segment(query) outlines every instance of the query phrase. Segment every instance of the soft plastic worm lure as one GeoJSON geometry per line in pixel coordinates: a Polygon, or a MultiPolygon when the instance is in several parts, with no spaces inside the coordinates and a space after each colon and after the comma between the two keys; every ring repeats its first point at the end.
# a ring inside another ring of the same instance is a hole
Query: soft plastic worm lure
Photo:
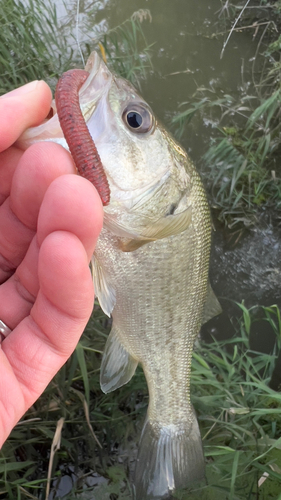
{"type": "Polygon", "coordinates": [[[66,71],[59,79],[56,89],[55,96],[57,111],[61,127],[68,145],[79,174],[89,180],[96,188],[101,198],[103,205],[107,205],[110,200],[110,189],[99,154],[87,127],[80,108],[78,92],[81,87],[90,74],[86,71],[77,69],[66,71]]]}

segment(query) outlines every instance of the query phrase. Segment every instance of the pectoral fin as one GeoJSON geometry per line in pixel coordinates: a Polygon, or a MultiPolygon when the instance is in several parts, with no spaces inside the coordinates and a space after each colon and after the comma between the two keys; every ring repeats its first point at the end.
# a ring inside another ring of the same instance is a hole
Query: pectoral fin
{"type": "Polygon", "coordinates": [[[116,302],[116,297],[115,290],[106,276],[103,269],[94,255],[93,256],[91,262],[92,266],[92,270],[95,292],[98,299],[101,307],[105,314],[110,317],[111,314],[116,302]]]}
{"type": "Polygon", "coordinates": [[[114,325],[107,340],[101,364],[100,381],[101,388],[104,393],[108,393],[126,384],[131,379],[135,372],[138,362],[138,361],[134,359],[122,345],[117,337],[114,325]]]}
{"type": "Polygon", "coordinates": [[[208,321],[215,316],[221,313],[222,309],[218,300],[209,282],[206,300],[203,312],[203,315],[202,324],[206,323],[208,321]]]}
{"type": "Polygon", "coordinates": [[[152,240],[143,239],[145,240],[135,239],[131,239],[133,240],[125,241],[120,241],[119,246],[120,250],[124,252],[131,252],[137,250],[137,249],[151,241],[152,240]]]}
{"type": "Polygon", "coordinates": [[[141,237],[144,239],[154,240],[161,239],[174,235],[178,234],[186,230],[191,223],[192,215],[192,208],[188,207],[186,210],[178,214],[168,215],[159,219],[153,224],[141,232],[141,237]]]}
{"type": "Polygon", "coordinates": [[[131,239],[135,239],[139,238],[140,234],[139,231],[138,231],[133,228],[126,226],[125,226],[118,220],[113,216],[110,214],[105,213],[104,218],[104,227],[105,227],[116,236],[118,237],[131,239]]]}
{"type": "Polygon", "coordinates": [[[191,206],[184,211],[178,214],[169,215],[161,218],[152,224],[141,231],[139,237],[130,239],[129,241],[124,241],[120,243],[120,249],[125,252],[133,251],[145,244],[149,242],[165,238],[174,235],[179,234],[184,231],[188,228],[191,222],[192,218],[192,211],[191,206]]]}

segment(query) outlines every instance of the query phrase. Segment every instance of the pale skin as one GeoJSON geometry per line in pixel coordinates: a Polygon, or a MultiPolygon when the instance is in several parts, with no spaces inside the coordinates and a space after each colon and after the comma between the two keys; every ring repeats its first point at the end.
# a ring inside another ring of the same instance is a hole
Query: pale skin
{"type": "Polygon", "coordinates": [[[47,116],[51,101],[51,92],[47,84],[42,81],[23,86],[0,98],[0,318],[12,331],[0,345],[0,448],[18,421],[41,394],[50,381],[74,350],[92,311],[94,296],[92,280],[88,265],[102,226],[102,204],[94,187],[86,180],[77,175],[70,154],[61,147],[53,143],[37,143],[23,152],[13,144],[26,128],[37,125],[47,116]]]}

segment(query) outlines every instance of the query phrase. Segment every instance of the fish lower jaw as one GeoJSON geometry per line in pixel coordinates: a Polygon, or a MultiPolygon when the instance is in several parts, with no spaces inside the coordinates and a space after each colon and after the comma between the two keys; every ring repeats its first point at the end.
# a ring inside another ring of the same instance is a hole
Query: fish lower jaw
{"type": "MultiPolygon", "coordinates": [[[[142,183],[142,185],[136,185],[135,178],[132,179],[132,184],[130,185],[127,180],[127,187],[124,189],[124,181],[119,184],[118,180],[109,175],[110,169],[107,165],[112,163],[112,159],[109,161],[104,161],[104,167],[109,181],[112,194],[112,200],[116,201],[116,206],[121,205],[129,210],[133,208],[138,209],[144,205],[146,205],[153,196],[156,190],[164,184],[170,175],[169,171],[162,172],[159,176],[150,180],[148,179],[146,183],[142,183]]],[[[97,147],[99,150],[99,145],[97,141],[97,147]]]]}

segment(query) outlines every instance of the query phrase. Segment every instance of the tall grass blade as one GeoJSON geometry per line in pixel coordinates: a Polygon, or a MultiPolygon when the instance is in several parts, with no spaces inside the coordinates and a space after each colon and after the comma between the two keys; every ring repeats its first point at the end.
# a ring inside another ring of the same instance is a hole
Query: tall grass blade
{"type": "Polygon", "coordinates": [[[78,362],[81,372],[84,385],[85,395],[85,396],[87,404],[88,406],[90,402],[90,392],[89,381],[87,365],[84,352],[83,346],[80,342],[76,347],[76,351],[78,362]]]}

